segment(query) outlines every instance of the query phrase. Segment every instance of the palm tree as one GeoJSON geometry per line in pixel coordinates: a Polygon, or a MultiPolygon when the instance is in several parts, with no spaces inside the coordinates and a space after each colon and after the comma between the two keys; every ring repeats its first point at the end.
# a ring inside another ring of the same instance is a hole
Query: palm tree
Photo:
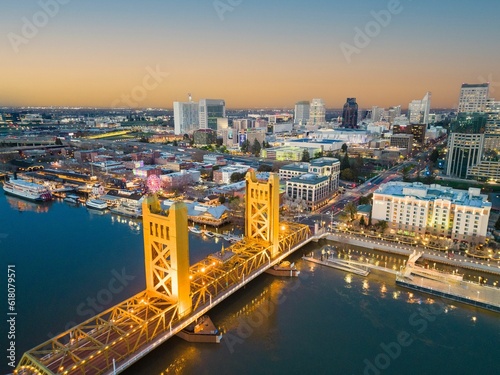
{"type": "Polygon", "coordinates": [[[355,220],[357,213],[357,207],[355,203],[354,202],[350,202],[344,207],[344,211],[349,215],[351,221],[354,220],[355,220]]]}
{"type": "Polygon", "coordinates": [[[377,225],[379,228],[382,234],[384,234],[385,231],[388,227],[388,223],[385,221],[379,221],[377,224],[377,225]]]}

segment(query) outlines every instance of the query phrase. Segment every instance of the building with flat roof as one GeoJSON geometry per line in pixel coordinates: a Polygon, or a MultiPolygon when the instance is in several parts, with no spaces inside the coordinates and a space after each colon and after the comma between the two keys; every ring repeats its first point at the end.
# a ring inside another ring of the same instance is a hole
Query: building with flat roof
{"type": "Polygon", "coordinates": [[[390,145],[391,147],[395,147],[406,150],[406,154],[409,155],[411,154],[413,147],[413,134],[393,134],[390,138],[390,145]]]}
{"type": "Polygon", "coordinates": [[[347,98],[345,105],[344,103],[342,118],[342,128],[352,128],[356,130],[358,122],[358,105],[355,98],[347,98]]]}
{"type": "Polygon", "coordinates": [[[287,196],[294,200],[298,199],[302,199],[306,202],[308,207],[311,211],[319,208],[325,205],[331,196],[330,191],[330,178],[326,176],[322,176],[312,173],[307,173],[291,179],[286,184],[286,192],[287,196]]]}
{"type": "Polygon", "coordinates": [[[390,182],[379,187],[373,194],[372,222],[386,221],[391,229],[407,235],[424,236],[428,235],[451,239],[457,241],[463,241],[479,243],[484,241],[487,231],[489,217],[492,205],[487,200],[487,195],[481,195],[479,188],[471,188],[467,191],[449,188],[438,185],[425,185],[421,183],[390,182]]]}
{"type": "Polygon", "coordinates": [[[214,171],[213,174],[213,181],[219,184],[227,184],[231,183],[231,176],[235,173],[245,174],[250,168],[249,166],[241,165],[236,165],[234,166],[230,166],[224,167],[214,171]]]}
{"type": "Polygon", "coordinates": [[[470,84],[464,83],[461,87],[458,108],[458,113],[465,112],[484,112],[489,96],[489,83],[477,84],[470,84]]]}
{"type": "Polygon", "coordinates": [[[206,128],[207,129],[201,129],[197,130],[193,133],[194,143],[196,145],[207,145],[216,144],[217,140],[217,132],[214,130],[206,128]]]}
{"type": "Polygon", "coordinates": [[[221,99],[200,99],[199,104],[199,119],[200,129],[208,129],[217,130],[217,124],[219,118],[225,118],[226,114],[225,101],[221,99]]]}
{"type": "Polygon", "coordinates": [[[314,210],[326,204],[328,201],[338,189],[339,184],[340,166],[340,161],[335,158],[325,158],[313,159],[310,163],[295,163],[284,166],[280,168],[279,173],[280,179],[286,181],[286,192],[289,198],[294,199],[304,199],[309,209],[314,210]]]}
{"type": "Polygon", "coordinates": [[[310,105],[309,101],[300,101],[296,103],[294,113],[294,124],[300,125],[304,125],[308,122],[310,114],[310,105]]]}
{"type": "Polygon", "coordinates": [[[320,149],[324,152],[329,151],[335,152],[341,150],[342,146],[344,142],[340,140],[334,139],[328,139],[322,138],[324,139],[314,138],[305,138],[301,139],[294,139],[285,141],[285,145],[311,149],[320,149]]]}
{"type": "Polygon", "coordinates": [[[301,161],[304,153],[304,149],[308,151],[310,156],[313,156],[317,153],[322,152],[321,148],[309,148],[289,146],[283,146],[285,147],[267,148],[263,148],[261,151],[261,155],[263,158],[281,161],[301,161]]]}
{"type": "Polygon", "coordinates": [[[198,102],[194,102],[190,100],[189,102],[173,102],[174,120],[174,134],[179,135],[190,133],[199,128],[199,106],[198,102]]]}

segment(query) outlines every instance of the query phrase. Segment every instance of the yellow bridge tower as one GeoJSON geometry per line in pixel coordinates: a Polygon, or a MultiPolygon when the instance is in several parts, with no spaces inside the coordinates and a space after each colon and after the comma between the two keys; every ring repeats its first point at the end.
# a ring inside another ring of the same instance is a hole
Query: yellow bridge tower
{"type": "Polygon", "coordinates": [[[270,256],[272,260],[279,252],[279,178],[275,173],[271,174],[267,182],[258,182],[254,169],[246,173],[245,220],[245,237],[248,239],[255,239],[264,241],[271,246],[270,250],[271,252],[270,256]]]}
{"type": "Polygon", "coordinates": [[[182,317],[191,312],[192,306],[192,300],[190,296],[189,255],[188,221],[186,204],[179,202],[174,203],[168,211],[163,211],[156,195],[150,195],[143,201],[143,226],[145,261],[146,289],[151,292],[160,294],[178,304],[178,314],[182,317]]]}

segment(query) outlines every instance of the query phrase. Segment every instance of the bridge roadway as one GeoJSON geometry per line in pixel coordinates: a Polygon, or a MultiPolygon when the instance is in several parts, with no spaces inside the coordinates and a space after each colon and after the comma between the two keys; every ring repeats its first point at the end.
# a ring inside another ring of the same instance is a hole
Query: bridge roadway
{"type": "Polygon", "coordinates": [[[309,227],[293,223],[281,223],[279,255],[272,260],[269,256],[269,246],[252,239],[244,239],[228,248],[224,253],[229,260],[218,265],[213,255],[190,267],[191,293],[194,307],[188,316],[178,317],[176,304],[159,294],[146,290],[42,344],[24,354],[14,373],[18,375],[41,374],[45,375],[60,374],[83,374],[87,375],[102,374],[113,374],[113,361],[116,361],[116,373],[120,373],[197,319],[205,314],[213,307],[243,287],[255,278],[309,242],[320,237],[310,235],[309,227]]]}

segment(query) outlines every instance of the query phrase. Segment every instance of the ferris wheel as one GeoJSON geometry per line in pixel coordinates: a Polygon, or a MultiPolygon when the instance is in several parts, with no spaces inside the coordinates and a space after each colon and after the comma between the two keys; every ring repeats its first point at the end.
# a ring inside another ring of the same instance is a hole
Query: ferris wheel
{"type": "Polygon", "coordinates": [[[150,175],[147,179],[147,183],[148,191],[153,194],[157,192],[161,189],[161,182],[160,178],[156,175],[150,175]]]}

